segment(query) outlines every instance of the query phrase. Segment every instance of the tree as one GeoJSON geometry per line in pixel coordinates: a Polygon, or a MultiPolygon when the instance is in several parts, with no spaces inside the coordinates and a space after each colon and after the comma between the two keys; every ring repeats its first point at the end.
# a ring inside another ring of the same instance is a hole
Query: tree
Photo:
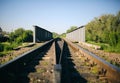
{"type": "Polygon", "coordinates": [[[2,34],[2,28],[0,26],[0,39],[3,35],[2,34]]]}
{"type": "Polygon", "coordinates": [[[26,42],[32,42],[33,40],[33,32],[30,30],[26,30],[25,32],[24,30],[23,37],[23,41],[26,42]]]}
{"type": "Polygon", "coordinates": [[[8,34],[5,30],[4,32],[0,26],[0,42],[5,42],[9,40],[8,34]]]}
{"type": "Polygon", "coordinates": [[[60,36],[61,38],[65,38],[66,37],[66,33],[62,33],[60,36]]]}
{"type": "Polygon", "coordinates": [[[86,40],[89,41],[99,42],[102,43],[100,42],[106,43],[113,47],[116,47],[120,42],[120,11],[115,15],[109,14],[103,15],[99,17],[94,19],[86,25],[86,40]]]}
{"type": "Polygon", "coordinates": [[[19,43],[28,42],[32,42],[33,40],[33,32],[30,30],[24,30],[23,28],[19,28],[17,29],[13,32],[11,32],[9,36],[10,38],[11,43],[15,41],[15,42],[19,43]]]}
{"type": "Polygon", "coordinates": [[[59,34],[58,34],[54,32],[52,32],[53,36],[53,38],[55,38],[59,37],[59,34]]]}
{"type": "Polygon", "coordinates": [[[21,36],[22,36],[25,31],[23,28],[20,28],[16,29],[14,33],[16,37],[21,36]]]}
{"type": "Polygon", "coordinates": [[[78,28],[76,27],[78,26],[71,26],[70,29],[68,29],[66,33],[69,33],[78,28]]]}

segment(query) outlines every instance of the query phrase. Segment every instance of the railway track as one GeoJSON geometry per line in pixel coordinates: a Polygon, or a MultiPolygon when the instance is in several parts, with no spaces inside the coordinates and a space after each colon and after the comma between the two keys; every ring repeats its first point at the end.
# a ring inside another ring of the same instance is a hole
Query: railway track
{"type": "MultiPolygon", "coordinates": [[[[12,60],[7,63],[0,66],[0,82],[3,83],[30,83],[28,82],[33,83],[33,81],[37,82],[39,78],[37,77],[39,77],[38,74],[44,72],[45,72],[45,70],[43,66],[40,70],[40,67],[43,63],[43,65],[48,65],[46,61],[45,63],[46,60],[43,59],[47,59],[43,56],[47,55],[54,40],[52,40],[39,47],[24,54],[18,57],[13,60],[12,60]],[[41,65],[39,63],[40,60],[41,62],[40,61],[41,65]]],[[[41,76],[42,78],[42,73],[41,76]]]]}
{"type": "Polygon", "coordinates": [[[16,59],[12,60],[7,63],[0,66],[0,83],[120,83],[120,78],[119,80],[120,74],[120,69],[106,62],[100,58],[95,56],[95,55],[70,42],[67,40],[58,38],[53,40],[52,40],[41,46],[18,57],[16,59]]]}
{"type": "MultiPolygon", "coordinates": [[[[74,67],[76,68],[80,75],[81,76],[86,79],[88,83],[120,83],[120,78],[119,80],[120,74],[120,68],[117,67],[107,62],[96,55],[88,51],[77,45],[72,43],[67,40],[66,41],[69,45],[71,50],[72,47],[73,55],[74,55],[73,59],[72,59],[74,63],[75,64],[74,60],[75,62],[77,59],[78,58],[74,58],[75,56],[79,58],[74,67]],[[78,63],[78,67],[77,65],[78,63]]],[[[72,55],[72,52],[70,52],[71,53],[72,55]]],[[[83,83],[85,83],[84,81],[83,83]]]]}
{"type": "MultiPolygon", "coordinates": [[[[89,46],[87,46],[87,43],[75,43],[78,45],[91,52],[95,54],[101,58],[114,65],[118,67],[120,67],[120,54],[114,53],[105,52],[101,50],[97,50],[97,46],[96,49],[93,48],[89,46]]],[[[99,47],[98,49],[100,49],[99,47]]],[[[88,45],[89,45],[89,44],[88,43],[88,45]]]]}

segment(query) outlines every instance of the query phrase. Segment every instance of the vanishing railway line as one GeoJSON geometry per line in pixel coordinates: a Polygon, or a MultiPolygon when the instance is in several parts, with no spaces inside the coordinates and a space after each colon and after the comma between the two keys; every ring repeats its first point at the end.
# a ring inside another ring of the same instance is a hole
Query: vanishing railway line
{"type": "MultiPolygon", "coordinates": [[[[75,65],[76,66],[74,66],[77,71],[78,71],[80,76],[84,77],[88,83],[119,83],[120,81],[119,76],[120,78],[120,69],[117,67],[113,65],[112,65],[99,57],[92,53],[86,50],[79,46],[68,41],[67,43],[69,44],[70,50],[72,46],[72,51],[70,52],[72,55],[72,60],[75,65]]],[[[82,82],[85,83],[87,82],[82,82]]]]}
{"type": "Polygon", "coordinates": [[[22,55],[13,60],[12,60],[7,63],[0,66],[0,82],[7,83],[50,83],[120,83],[120,78],[119,80],[120,74],[120,69],[108,63],[102,59],[78,46],[72,43],[65,39],[62,39],[58,38],[56,39],[50,40],[50,41],[41,46],[22,55]]]}

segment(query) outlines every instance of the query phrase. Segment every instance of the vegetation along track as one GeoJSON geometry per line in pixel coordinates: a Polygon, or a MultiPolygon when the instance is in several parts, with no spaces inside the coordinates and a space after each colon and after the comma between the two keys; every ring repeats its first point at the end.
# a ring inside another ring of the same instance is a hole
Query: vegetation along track
{"type": "Polygon", "coordinates": [[[65,40],[59,38],[52,40],[51,40],[47,43],[39,47],[20,56],[11,61],[0,66],[0,82],[3,83],[120,83],[120,78],[119,80],[120,74],[120,69],[108,63],[91,53],[68,41],[69,40],[63,39],[65,40]]]}

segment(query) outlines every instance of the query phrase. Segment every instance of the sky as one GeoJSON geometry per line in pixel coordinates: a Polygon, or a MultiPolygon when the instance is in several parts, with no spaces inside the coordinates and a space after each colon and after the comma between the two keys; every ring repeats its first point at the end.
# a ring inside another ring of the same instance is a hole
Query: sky
{"type": "Polygon", "coordinates": [[[63,33],[72,26],[80,26],[85,25],[96,17],[98,17],[105,14],[117,14],[120,9],[120,0],[0,0],[0,27],[5,31],[9,32],[13,31],[18,28],[23,28],[29,30],[33,30],[33,25],[36,25],[41,27],[51,32],[55,32],[60,34],[63,33]]]}

